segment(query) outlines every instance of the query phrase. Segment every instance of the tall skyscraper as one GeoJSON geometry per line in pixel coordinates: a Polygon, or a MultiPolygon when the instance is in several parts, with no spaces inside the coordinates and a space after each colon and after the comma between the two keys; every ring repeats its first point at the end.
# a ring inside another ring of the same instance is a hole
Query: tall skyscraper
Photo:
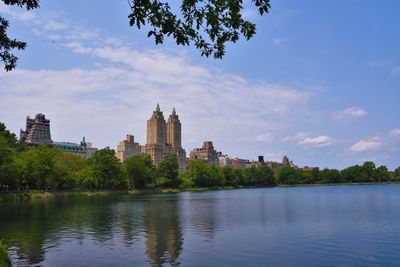
{"type": "Polygon", "coordinates": [[[166,123],[162,112],[158,103],[151,117],[147,122],[147,144],[142,147],[142,153],[150,155],[154,164],[158,165],[167,154],[174,154],[177,158],[180,172],[186,170],[186,152],[181,146],[181,123],[175,109],[174,108],[166,123]]]}
{"type": "Polygon", "coordinates": [[[178,116],[176,113],[175,107],[174,106],[172,113],[169,117],[166,126],[167,130],[166,131],[166,143],[174,148],[181,148],[181,124],[178,116]]]}
{"type": "Polygon", "coordinates": [[[160,107],[158,103],[156,109],[153,113],[151,117],[147,122],[147,144],[157,144],[163,146],[165,146],[166,142],[166,123],[163,114],[164,113],[160,111],[160,107]]]}

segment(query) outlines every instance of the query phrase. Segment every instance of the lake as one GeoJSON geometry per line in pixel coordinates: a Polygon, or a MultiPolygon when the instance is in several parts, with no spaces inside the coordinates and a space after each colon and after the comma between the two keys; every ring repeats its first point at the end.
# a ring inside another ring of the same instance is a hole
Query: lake
{"type": "Polygon", "coordinates": [[[101,197],[93,198],[73,197],[0,206],[0,238],[9,246],[14,266],[221,266],[400,266],[400,185],[356,185],[350,186],[335,186],[247,189],[190,193],[158,194],[135,196],[101,197]]]}

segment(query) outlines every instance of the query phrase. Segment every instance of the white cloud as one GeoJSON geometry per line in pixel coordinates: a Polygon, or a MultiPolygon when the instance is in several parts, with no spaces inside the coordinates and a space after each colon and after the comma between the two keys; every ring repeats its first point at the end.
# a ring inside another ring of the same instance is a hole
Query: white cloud
{"type": "Polygon", "coordinates": [[[81,42],[73,41],[74,42],[70,42],[65,45],[66,47],[71,48],[74,52],[82,54],[87,54],[91,52],[92,52],[93,49],[92,48],[88,48],[84,46],[81,42]]]}
{"type": "Polygon", "coordinates": [[[350,149],[353,152],[365,152],[374,151],[382,147],[383,144],[380,138],[379,137],[375,137],[367,140],[361,140],[352,145],[350,149]]]}
{"type": "Polygon", "coordinates": [[[305,138],[310,136],[312,134],[304,132],[301,132],[297,133],[297,134],[285,137],[281,140],[284,142],[289,141],[299,141],[305,139],[305,138]]]}
{"type": "Polygon", "coordinates": [[[398,67],[393,67],[391,70],[391,75],[396,76],[400,76],[400,66],[396,66],[398,67]]]}
{"type": "Polygon", "coordinates": [[[393,137],[400,137],[400,128],[395,128],[397,129],[393,129],[390,133],[389,135],[393,137]]]}
{"type": "MultiPolygon", "coordinates": [[[[241,150],[236,147],[232,148],[238,138],[248,136],[248,129],[258,132],[269,132],[275,129],[282,129],[301,116],[312,94],[306,87],[297,88],[284,85],[253,81],[216,69],[209,69],[193,64],[184,56],[161,50],[138,50],[122,40],[108,36],[104,37],[101,33],[84,29],[67,22],[62,27],[54,17],[52,26],[43,27],[44,20],[35,26],[40,36],[56,40],[61,49],[69,49],[78,54],[90,56],[97,67],[93,69],[78,68],[63,70],[26,70],[18,69],[10,73],[0,73],[1,85],[0,113],[6,118],[6,124],[16,132],[24,125],[24,118],[28,115],[32,116],[39,112],[45,113],[51,121],[53,139],[57,141],[77,141],[84,135],[98,147],[109,146],[113,147],[128,133],[133,133],[140,144],[145,142],[146,122],[156,103],[160,102],[164,115],[168,114],[175,105],[183,123],[183,142],[185,146],[199,146],[205,140],[214,140],[220,150],[226,149],[241,150]]],[[[251,142],[268,142],[274,138],[272,133],[255,136],[251,142]]]]}
{"type": "Polygon", "coordinates": [[[325,147],[331,145],[333,141],[332,142],[332,138],[328,136],[317,136],[315,137],[308,137],[300,141],[299,140],[299,144],[307,146],[321,147],[325,147]]]}
{"type": "Polygon", "coordinates": [[[242,12],[242,15],[244,19],[249,20],[253,20],[257,18],[258,16],[259,18],[259,13],[253,8],[244,8],[242,12]]]}
{"type": "Polygon", "coordinates": [[[49,20],[44,23],[43,28],[46,31],[52,31],[63,30],[68,28],[68,25],[65,23],[61,23],[54,20],[49,20]]]}
{"type": "Polygon", "coordinates": [[[332,114],[332,118],[336,120],[345,119],[351,119],[363,117],[368,115],[368,112],[360,108],[356,107],[349,107],[351,108],[347,108],[339,112],[336,112],[332,114]]]}
{"type": "Polygon", "coordinates": [[[266,143],[270,142],[274,140],[274,136],[270,133],[266,133],[268,134],[259,135],[254,137],[248,138],[250,137],[242,137],[237,140],[240,142],[251,142],[266,143]]]}
{"type": "Polygon", "coordinates": [[[282,43],[287,41],[287,39],[285,38],[274,38],[273,37],[272,42],[274,45],[278,45],[282,44],[282,43]]]}
{"type": "Polygon", "coordinates": [[[269,134],[260,135],[255,138],[255,141],[260,142],[270,142],[274,140],[274,138],[272,134],[268,133],[269,134]]]}

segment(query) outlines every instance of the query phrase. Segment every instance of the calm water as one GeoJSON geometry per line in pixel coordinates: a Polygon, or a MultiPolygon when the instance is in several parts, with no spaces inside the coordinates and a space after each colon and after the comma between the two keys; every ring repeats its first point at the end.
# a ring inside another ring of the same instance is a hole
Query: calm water
{"type": "Polygon", "coordinates": [[[388,266],[400,266],[400,185],[374,185],[368,186],[308,187],[294,188],[251,189],[195,193],[161,194],[142,196],[129,196],[91,199],[75,198],[14,206],[0,205],[0,237],[9,245],[14,266],[177,266],[388,266]]]}

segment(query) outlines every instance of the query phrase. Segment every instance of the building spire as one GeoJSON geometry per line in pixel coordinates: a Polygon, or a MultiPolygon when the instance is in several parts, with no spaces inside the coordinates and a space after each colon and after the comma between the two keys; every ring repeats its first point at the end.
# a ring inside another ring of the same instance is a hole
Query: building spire
{"type": "Polygon", "coordinates": [[[172,115],[174,115],[175,117],[176,113],[175,106],[174,108],[173,106],[172,115]]]}
{"type": "Polygon", "coordinates": [[[158,102],[157,104],[156,111],[159,112],[160,112],[160,107],[158,102]]]}

